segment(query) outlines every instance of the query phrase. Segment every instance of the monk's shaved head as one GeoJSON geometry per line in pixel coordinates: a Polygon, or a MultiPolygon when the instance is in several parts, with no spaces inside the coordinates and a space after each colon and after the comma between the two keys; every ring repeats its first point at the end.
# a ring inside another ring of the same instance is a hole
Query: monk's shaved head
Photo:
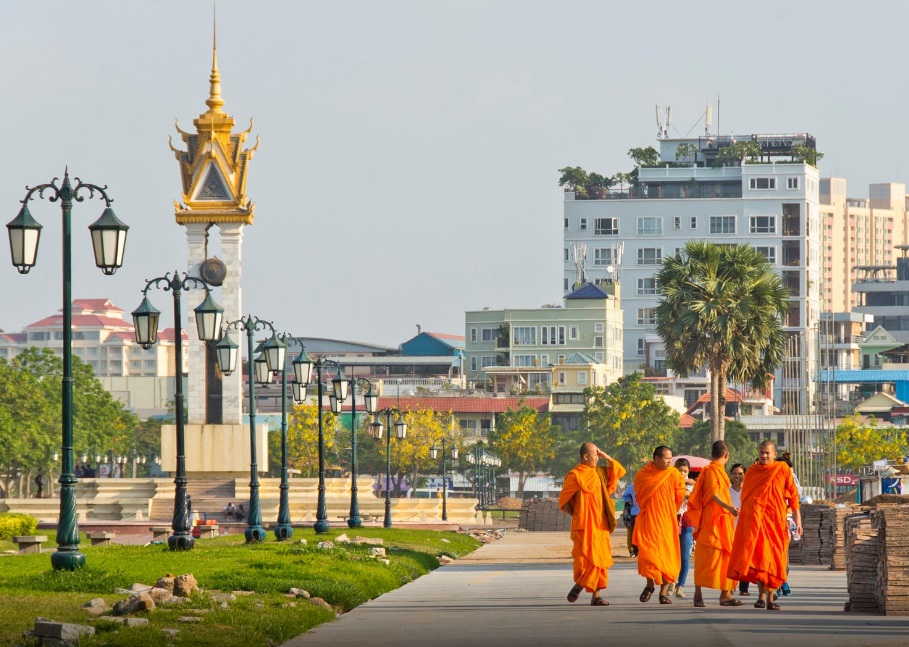
{"type": "Polygon", "coordinates": [[[775,460],[777,453],[777,448],[775,443],[769,440],[765,440],[759,444],[758,462],[763,465],[769,464],[775,460]]]}
{"type": "Polygon", "coordinates": [[[579,454],[582,460],[586,455],[591,454],[596,454],[596,447],[594,443],[588,441],[583,443],[580,447],[579,454]]]}
{"type": "Polygon", "coordinates": [[[765,447],[772,448],[775,452],[777,448],[777,447],[776,443],[770,440],[764,440],[759,444],[760,449],[764,449],[765,447]]]}
{"type": "Polygon", "coordinates": [[[717,460],[722,458],[728,455],[729,451],[728,445],[724,440],[718,440],[713,443],[711,451],[711,455],[712,459],[717,460]]]}

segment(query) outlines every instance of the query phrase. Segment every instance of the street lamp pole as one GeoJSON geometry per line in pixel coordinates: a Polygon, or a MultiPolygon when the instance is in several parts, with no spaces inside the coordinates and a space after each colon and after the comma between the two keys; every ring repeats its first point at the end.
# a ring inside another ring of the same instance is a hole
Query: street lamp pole
{"type": "Polygon", "coordinates": [[[371,433],[374,439],[381,440],[384,432],[386,436],[386,469],[385,492],[385,511],[383,523],[383,527],[388,528],[392,527],[390,496],[390,485],[391,463],[390,457],[391,429],[391,415],[395,414],[395,424],[396,436],[400,441],[406,437],[407,425],[399,409],[387,408],[377,412],[374,421],[371,425],[371,433]],[[380,414],[385,414],[387,430],[383,430],[383,426],[379,418],[380,414]]]}
{"type": "Polygon", "coordinates": [[[378,400],[378,396],[371,381],[362,377],[352,377],[350,381],[351,409],[351,501],[348,520],[348,527],[352,529],[361,527],[362,521],[360,515],[358,503],[358,487],[357,482],[358,474],[357,451],[356,404],[356,385],[358,381],[368,386],[364,398],[366,412],[371,415],[375,414],[378,400]]]}
{"type": "MultiPolygon", "coordinates": [[[[444,435],[441,439],[442,467],[442,479],[443,483],[442,492],[442,521],[448,521],[447,510],[447,482],[446,451],[445,452],[446,441],[444,435]]],[[[451,456],[452,460],[458,459],[458,449],[455,444],[451,450],[451,456]]],[[[434,445],[430,450],[431,458],[435,461],[438,451],[434,445]]]]}
{"type": "Polygon", "coordinates": [[[185,453],[185,400],[183,388],[183,363],[181,298],[182,292],[195,288],[203,288],[206,293],[205,299],[195,310],[196,325],[199,339],[206,343],[215,341],[220,331],[224,309],[213,301],[208,285],[202,280],[176,271],[147,281],[143,292],[143,299],[138,308],[132,312],[136,340],[139,345],[146,350],[156,343],[160,312],[150,302],[147,295],[152,287],[170,291],[173,297],[175,341],[175,403],[177,454],[176,486],[172,524],[173,534],[167,539],[170,550],[185,550],[194,548],[194,540],[191,534],[190,512],[188,504],[185,453]]]}
{"type": "Polygon", "coordinates": [[[84,189],[92,199],[97,192],[107,205],[100,218],[89,227],[91,234],[96,265],[107,275],[113,275],[122,264],[128,227],[117,218],[110,206],[112,202],[106,192],[106,186],[83,183],[77,176],[75,188],[70,182],[67,169],[62,183],[58,186],[56,177],[50,182],[26,188],[27,192],[17,217],[7,224],[12,262],[21,274],[27,274],[35,264],[41,227],[29,213],[28,203],[36,192],[42,200],[46,191],[50,202],[60,202],[62,214],[63,326],[62,429],[62,466],[60,479],[60,510],[56,536],[58,547],[50,559],[55,570],[73,570],[85,565],[86,557],[79,549],[79,534],[76,511],[73,439],[72,315],[71,216],[73,201],[82,202],[86,198],[79,193],[84,189]]]}
{"type": "MultiPolygon", "coordinates": [[[[266,533],[262,526],[262,520],[259,496],[259,484],[257,458],[255,385],[256,379],[254,361],[254,335],[256,331],[270,329],[274,339],[275,329],[272,323],[251,315],[247,315],[225,325],[223,337],[216,347],[219,367],[224,375],[229,375],[236,369],[239,352],[239,347],[230,337],[229,332],[231,328],[247,332],[247,361],[249,400],[250,440],[251,445],[250,484],[250,502],[245,537],[248,544],[264,541],[266,533]]],[[[271,373],[283,369],[285,346],[281,343],[274,353],[265,354],[266,367],[271,373]]]]}

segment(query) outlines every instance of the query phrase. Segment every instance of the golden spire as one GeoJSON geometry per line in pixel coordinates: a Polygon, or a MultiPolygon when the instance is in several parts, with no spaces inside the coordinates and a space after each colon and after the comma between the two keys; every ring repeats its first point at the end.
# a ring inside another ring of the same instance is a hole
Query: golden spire
{"type": "Polygon", "coordinates": [[[225,104],[221,96],[220,77],[217,66],[216,24],[216,14],[213,19],[213,56],[212,69],[210,77],[210,95],[206,102],[209,108],[209,113],[222,113],[221,107],[225,104]]]}

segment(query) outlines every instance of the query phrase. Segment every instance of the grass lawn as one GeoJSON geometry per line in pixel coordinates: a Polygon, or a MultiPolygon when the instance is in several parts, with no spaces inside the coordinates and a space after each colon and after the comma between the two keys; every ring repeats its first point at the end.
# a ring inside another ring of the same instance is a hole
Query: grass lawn
{"type": "MultiPolygon", "coordinates": [[[[172,552],[165,546],[122,546],[92,548],[87,541],[80,545],[88,560],[85,568],[72,572],[57,572],[51,569],[49,552],[0,557],[0,645],[34,645],[22,639],[22,632],[32,628],[36,617],[96,626],[96,636],[80,641],[80,646],[111,645],[185,646],[276,645],[334,617],[334,612],[285,595],[291,587],[304,589],[344,612],[438,568],[438,556],[444,554],[457,558],[475,550],[481,544],[469,536],[453,532],[380,528],[338,529],[317,537],[311,528],[295,529],[292,540],[279,543],[272,538],[260,544],[245,545],[242,534],[197,541],[192,551],[172,552]],[[192,573],[205,592],[184,605],[162,606],[147,616],[148,627],[127,628],[98,620],[82,609],[83,603],[100,596],[110,605],[128,596],[114,593],[117,587],[128,588],[135,582],[152,585],[168,572],[175,575],[192,573]],[[390,565],[369,557],[370,545],[336,544],[334,549],[317,549],[318,541],[330,541],[344,531],[348,536],[382,537],[390,565]],[[211,591],[252,593],[238,596],[224,608],[208,595],[211,591]],[[177,619],[194,614],[202,620],[191,625],[177,619]],[[161,631],[164,627],[180,630],[174,639],[161,631]],[[308,545],[296,543],[305,538],[308,545]]],[[[0,551],[12,548],[12,542],[0,542],[0,551]]],[[[53,532],[48,533],[50,550],[55,549],[53,532]]]]}

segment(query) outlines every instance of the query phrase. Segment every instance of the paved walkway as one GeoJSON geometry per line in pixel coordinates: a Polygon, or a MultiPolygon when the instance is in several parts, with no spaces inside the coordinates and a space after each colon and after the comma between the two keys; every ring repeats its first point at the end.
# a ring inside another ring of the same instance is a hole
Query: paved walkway
{"type": "MultiPolygon", "coordinates": [[[[338,618],[286,643],[284,647],[412,645],[462,645],[480,643],[496,647],[567,644],[664,645],[726,647],[780,647],[784,645],[838,647],[909,645],[909,618],[844,613],[845,574],[821,567],[793,566],[790,578],[793,596],[781,599],[782,611],[755,610],[750,602],[741,608],[719,608],[715,591],[707,597],[708,609],[692,608],[690,574],[687,600],[675,599],[672,606],[659,606],[656,594],[647,605],[637,601],[643,586],[633,559],[621,558],[610,571],[610,585],[604,596],[612,603],[609,607],[591,607],[586,592],[573,606],[564,599],[571,585],[570,541],[566,533],[509,533],[504,539],[482,547],[470,555],[365,604],[338,618]]],[[[619,529],[612,541],[617,553],[624,544],[624,529],[619,529]]]]}

